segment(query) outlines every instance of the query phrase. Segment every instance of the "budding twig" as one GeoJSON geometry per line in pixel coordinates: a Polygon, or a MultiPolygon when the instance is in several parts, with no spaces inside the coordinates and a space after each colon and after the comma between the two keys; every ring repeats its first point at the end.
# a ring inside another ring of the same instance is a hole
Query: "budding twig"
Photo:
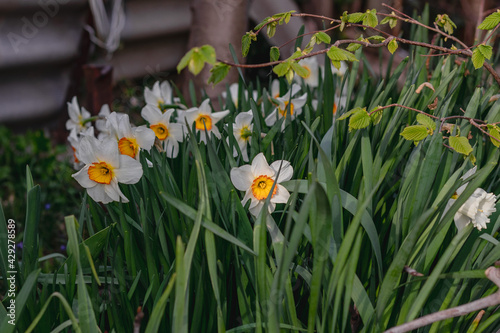
{"type": "MultiPolygon", "coordinates": [[[[468,314],[491,306],[495,306],[500,304],[500,290],[499,290],[493,294],[478,300],[455,307],[430,314],[401,325],[397,326],[385,331],[385,333],[401,333],[408,332],[421,327],[431,324],[435,322],[468,314]]],[[[485,272],[485,276],[497,286],[500,287],[500,268],[490,267],[485,272]]]]}

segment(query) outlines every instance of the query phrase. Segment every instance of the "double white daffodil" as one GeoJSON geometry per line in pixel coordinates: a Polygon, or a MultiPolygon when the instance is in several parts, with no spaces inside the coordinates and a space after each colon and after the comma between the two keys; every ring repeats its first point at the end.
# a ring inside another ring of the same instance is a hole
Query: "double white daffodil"
{"type": "Polygon", "coordinates": [[[85,121],[92,116],[84,107],[80,108],[76,96],[74,96],[71,103],[67,102],[69,118],[66,123],[66,130],[70,131],[74,130],[78,134],[82,132],[87,128],[90,127],[90,122],[85,121]]]}
{"type": "Polygon", "coordinates": [[[133,184],[138,182],[142,176],[143,172],[141,164],[130,156],[120,154],[115,141],[109,140],[100,141],[93,137],[89,136],[83,136],[80,142],[78,152],[78,157],[84,166],[81,170],[72,175],[82,187],[86,188],[89,195],[96,202],[108,203],[114,201],[128,202],[128,200],[119,188],[119,183],[128,184],[133,184]]]}
{"type": "Polygon", "coordinates": [[[184,141],[184,134],[183,125],[175,123],[171,123],[170,120],[171,116],[175,110],[170,108],[163,113],[156,107],[151,105],[147,105],[141,110],[141,115],[149,124],[150,129],[153,130],[157,138],[162,142],[164,150],[169,158],[173,158],[177,157],[179,150],[179,142],[184,141]]]}
{"type": "Polygon", "coordinates": [[[239,191],[245,191],[245,196],[241,202],[244,206],[248,200],[251,200],[249,209],[251,214],[257,217],[262,209],[266,199],[269,195],[271,196],[268,208],[269,213],[273,212],[277,203],[286,203],[290,196],[289,192],[280,183],[284,181],[290,180],[293,174],[293,169],[289,162],[284,160],[278,160],[269,165],[263,153],[259,153],[253,160],[251,165],[244,165],[240,167],[231,169],[230,177],[233,184],[239,191]],[[275,181],[276,184],[271,194],[271,190],[275,181]],[[278,177],[278,169],[280,171],[278,177]]]}
{"type": "Polygon", "coordinates": [[[229,114],[229,110],[217,112],[212,113],[212,110],[209,104],[210,100],[206,98],[199,107],[190,108],[183,113],[184,118],[188,125],[192,125],[194,122],[196,133],[200,133],[200,141],[207,143],[207,135],[212,134],[219,139],[221,138],[220,132],[215,125],[216,123],[229,114]]]}
{"type": "MultiPolygon", "coordinates": [[[[234,136],[237,142],[240,149],[242,155],[243,161],[248,162],[249,160],[248,154],[247,147],[250,142],[252,134],[253,126],[252,122],[253,118],[252,110],[247,111],[239,113],[235,118],[235,122],[232,127],[234,136]]],[[[233,149],[233,157],[235,157],[239,154],[235,146],[233,149]]],[[[229,144],[229,136],[227,140],[229,144]]]]}
{"type": "MultiPolygon", "coordinates": [[[[471,222],[478,230],[486,229],[487,225],[490,221],[489,216],[496,211],[495,204],[497,198],[493,193],[489,193],[478,187],[474,192],[460,208],[454,216],[454,223],[459,231],[471,222]]],[[[464,191],[468,183],[467,183],[458,188],[452,199],[449,200],[445,209],[446,212],[455,201],[464,191]]],[[[460,179],[464,180],[473,175],[476,171],[477,167],[475,167],[469,171],[460,179]]]]}

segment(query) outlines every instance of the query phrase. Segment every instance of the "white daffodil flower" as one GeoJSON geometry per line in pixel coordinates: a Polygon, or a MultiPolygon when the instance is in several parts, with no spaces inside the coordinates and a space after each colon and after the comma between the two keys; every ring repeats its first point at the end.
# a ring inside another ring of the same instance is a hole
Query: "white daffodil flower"
{"type": "MultiPolygon", "coordinates": [[[[233,125],[233,134],[237,142],[240,149],[242,155],[243,161],[248,162],[249,160],[248,154],[247,147],[250,142],[252,134],[253,126],[252,122],[253,118],[252,110],[248,110],[250,111],[239,113],[235,118],[235,122],[233,125]]],[[[239,154],[235,146],[233,149],[233,157],[235,157],[239,154]]],[[[227,139],[229,145],[229,136],[227,139]]]]}
{"type": "Polygon", "coordinates": [[[86,188],[89,195],[96,202],[108,203],[114,201],[128,202],[128,200],[119,188],[119,183],[128,184],[134,184],[138,182],[142,176],[143,172],[141,164],[137,161],[129,156],[120,154],[117,147],[116,143],[111,140],[100,141],[93,137],[85,136],[80,140],[79,151],[79,158],[85,165],[81,170],[72,175],[82,187],[86,188]]]}
{"type": "Polygon", "coordinates": [[[76,96],[74,96],[71,103],[67,102],[69,118],[66,123],[66,128],[68,131],[75,130],[77,134],[83,131],[91,125],[90,122],[85,122],[85,120],[91,117],[90,112],[83,107],[80,108],[76,96]]]}
{"type": "Polygon", "coordinates": [[[164,81],[160,84],[159,80],[153,85],[152,90],[145,86],[144,96],[146,103],[152,105],[156,107],[162,111],[166,111],[164,105],[173,104],[172,92],[172,88],[168,81],[164,81]]]}
{"type": "Polygon", "coordinates": [[[459,231],[471,222],[478,230],[486,229],[487,225],[486,224],[490,222],[489,216],[496,211],[495,205],[497,198],[493,193],[487,193],[484,189],[478,188],[474,192],[460,208],[454,217],[455,225],[459,231]]]}
{"type": "MultiPolygon", "coordinates": [[[[493,193],[489,193],[478,187],[474,192],[460,208],[454,216],[454,222],[458,230],[462,229],[471,222],[478,230],[486,229],[487,225],[490,221],[489,216],[496,211],[495,204],[497,198],[493,193]]],[[[458,188],[456,192],[448,202],[445,209],[444,213],[446,213],[456,200],[464,191],[468,184],[468,182],[458,188]]],[[[464,174],[461,178],[463,180],[467,179],[475,173],[478,167],[474,167],[464,174]]]]}
{"type": "Polygon", "coordinates": [[[155,140],[155,132],[146,126],[132,127],[129,120],[129,116],[126,114],[119,114],[113,111],[107,118],[107,126],[109,133],[109,137],[116,140],[120,153],[132,157],[139,161],[140,148],[149,151],[153,145],[155,140]]]}
{"type": "Polygon", "coordinates": [[[149,124],[150,129],[154,132],[157,138],[162,142],[164,150],[169,158],[176,158],[179,152],[179,142],[184,141],[184,129],[183,125],[176,123],[171,123],[170,118],[175,110],[173,109],[168,109],[163,113],[156,107],[147,104],[141,111],[141,115],[149,124]]]}
{"type": "MultiPolygon", "coordinates": [[[[289,115],[291,120],[295,119],[298,114],[299,116],[302,112],[302,108],[305,104],[307,100],[307,93],[297,98],[290,98],[291,94],[293,97],[293,89],[281,97],[276,98],[279,104],[265,119],[266,125],[269,126],[273,126],[276,122],[278,120],[289,115]]],[[[287,124],[283,120],[281,129],[283,132],[287,124]]]]}
{"type": "Polygon", "coordinates": [[[320,66],[319,65],[316,57],[310,57],[301,60],[297,63],[306,69],[308,73],[308,75],[304,78],[301,77],[297,75],[293,78],[298,81],[303,78],[303,82],[312,88],[317,87],[319,83],[319,70],[320,66]]]}
{"type": "Polygon", "coordinates": [[[211,133],[219,139],[222,137],[218,129],[215,125],[216,123],[229,114],[229,110],[217,112],[212,113],[212,110],[209,104],[210,99],[205,99],[199,107],[190,108],[183,113],[184,118],[188,125],[195,124],[196,133],[200,133],[200,141],[207,143],[207,134],[211,133]]]}
{"type": "Polygon", "coordinates": [[[293,169],[289,162],[284,160],[278,160],[269,165],[266,160],[265,156],[260,152],[253,160],[251,165],[246,165],[236,168],[232,168],[230,175],[231,180],[236,189],[241,191],[245,191],[245,196],[241,202],[243,206],[249,200],[251,200],[249,209],[251,214],[257,217],[262,209],[266,199],[269,195],[272,195],[268,207],[269,214],[273,212],[277,203],[286,203],[290,196],[289,192],[280,183],[284,181],[290,180],[293,175],[293,169]],[[277,183],[274,188],[273,192],[270,194],[272,187],[275,182],[277,183]],[[281,165],[281,167],[278,178],[277,176],[281,165]]]}

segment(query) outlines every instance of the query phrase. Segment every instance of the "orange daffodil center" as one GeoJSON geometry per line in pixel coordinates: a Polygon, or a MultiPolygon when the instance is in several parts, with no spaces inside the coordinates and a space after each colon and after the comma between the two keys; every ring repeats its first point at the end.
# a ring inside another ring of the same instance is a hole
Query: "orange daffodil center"
{"type": "Polygon", "coordinates": [[[212,112],[209,99],[205,99],[200,105],[199,107],[194,107],[189,109],[185,111],[183,116],[185,121],[192,126],[194,123],[194,127],[197,133],[199,133],[200,141],[207,143],[208,137],[212,135],[219,139],[221,138],[221,134],[219,130],[215,124],[229,114],[229,110],[227,110],[216,112],[212,112]]]}
{"type": "Polygon", "coordinates": [[[285,101],[284,104],[284,108],[278,107],[278,110],[282,117],[286,117],[289,109],[290,115],[292,115],[293,117],[294,111],[294,104],[287,101],[285,101]],[[287,107],[290,106],[289,108],[287,107]]]}
{"type": "MultiPolygon", "coordinates": [[[[262,200],[267,198],[269,194],[274,183],[273,179],[265,175],[261,175],[254,179],[252,183],[251,188],[253,195],[257,200],[262,200]]],[[[273,198],[276,193],[277,189],[277,187],[275,187],[271,196],[273,198]]]]}
{"type": "MultiPolygon", "coordinates": [[[[170,121],[172,114],[176,111],[173,109],[168,109],[163,112],[155,106],[149,104],[144,107],[141,112],[142,117],[150,124],[150,129],[153,130],[154,134],[161,142],[161,146],[166,153],[167,157],[172,158],[177,157],[179,150],[179,142],[184,141],[184,133],[186,132],[183,125],[179,123],[171,122],[170,121]]],[[[179,111],[179,118],[186,111],[179,111]]]]}
{"type": "Polygon", "coordinates": [[[110,184],[112,179],[114,176],[113,167],[105,162],[95,162],[89,166],[88,171],[89,178],[94,181],[100,184],[110,184]]]}
{"type": "Polygon", "coordinates": [[[205,126],[206,128],[206,130],[209,131],[212,129],[212,120],[210,116],[205,114],[201,114],[196,118],[195,122],[195,126],[197,130],[205,130],[205,126]]]}
{"type": "Polygon", "coordinates": [[[159,124],[150,125],[150,128],[154,131],[156,136],[158,139],[163,141],[164,140],[169,136],[169,132],[167,128],[164,124],[158,123],[159,124]]]}
{"type": "Polygon", "coordinates": [[[135,138],[130,138],[122,137],[118,142],[118,147],[121,154],[131,156],[129,157],[135,158],[140,148],[135,138]]]}

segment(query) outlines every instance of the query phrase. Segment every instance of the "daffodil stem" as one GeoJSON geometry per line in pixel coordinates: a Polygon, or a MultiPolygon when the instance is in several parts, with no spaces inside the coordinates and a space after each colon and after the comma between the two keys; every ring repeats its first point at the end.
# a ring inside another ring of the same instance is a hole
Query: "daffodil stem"
{"type": "MultiPolygon", "coordinates": [[[[408,332],[435,322],[468,314],[488,307],[495,306],[500,304],[500,289],[496,293],[478,300],[455,307],[430,314],[401,325],[397,326],[385,331],[385,333],[401,333],[408,332]]],[[[485,272],[485,276],[497,286],[500,287],[500,268],[490,267],[485,272]]]]}

